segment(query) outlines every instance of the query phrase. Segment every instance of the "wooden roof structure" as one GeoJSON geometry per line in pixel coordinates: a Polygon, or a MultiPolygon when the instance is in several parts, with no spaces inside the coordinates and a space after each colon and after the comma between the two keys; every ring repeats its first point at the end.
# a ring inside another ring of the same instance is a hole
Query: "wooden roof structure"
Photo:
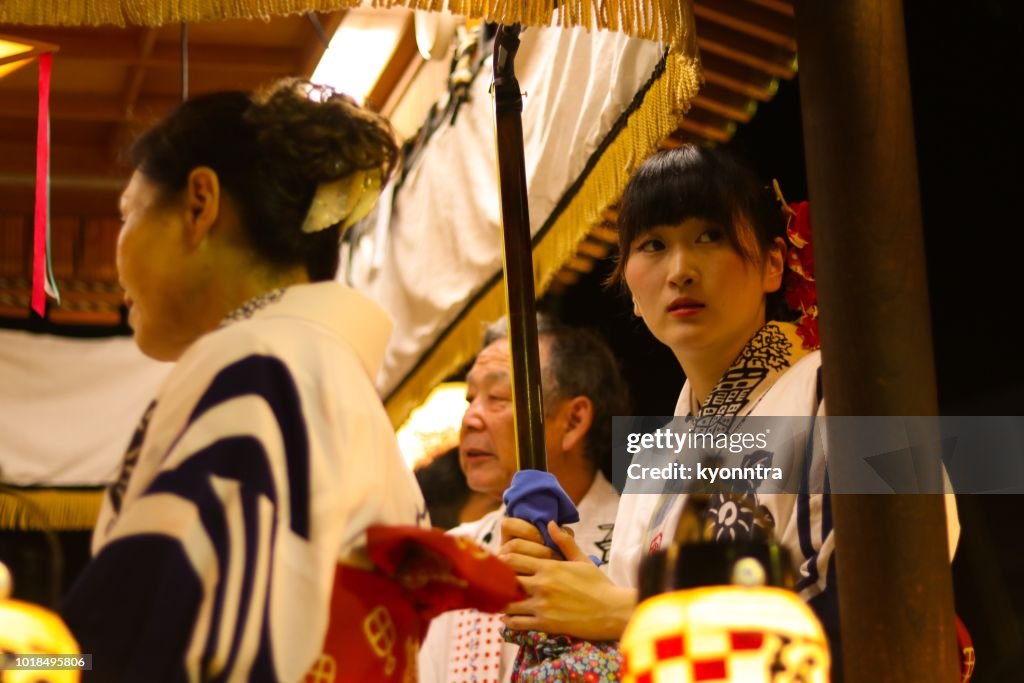
{"type": "MultiPolygon", "coordinates": [[[[689,143],[726,143],[731,139],[738,126],[751,120],[761,103],[769,102],[776,93],[780,79],[792,79],[797,73],[796,33],[793,0],[694,0],[698,42],[705,81],[687,114],[679,119],[679,128],[661,143],[662,148],[674,148],[689,143]]],[[[597,261],[609,255],[617,246],[617,208],[611,205],[604,212],[604,222],[592,227],[589,237],[580,244],[577,255],[569,260],[555,277],[549,291],[557,293],[576,283],[584,275],[592,271],[597,261]]]]}
{"type": "MultiPolygon", "coordinates": [[[[0,25],[0,33],[57,45],[51,92],[51,236],[54,271],[64,299],[60,307],[51,302],[47,318],[59,324],[117,325],[121,320],[122,294],[116,280],[114,249],[118,228],[117,197],[130,171],[117,158],[134,134],[180,102],[182,87],[182,30],[179,26],[54,28],[0,25]]],[[[794,77],[796,69],[795,21],[792,0],[695,0],[697,34],[706,81],[689,112],[662,146],[671,147],[690,142],[728,142],[737,126],[751,119],[759,104],[773,98],[779,79],[794,77]]],[[[188,26],[188,93],[195,94],[225,89],[252,89],[284,76],[310,76],[324,50],[325,41],[341,24],[345,11],[325,15],[276,17],[268,21],[236,19],[188,26]]],[[[31,230],[34,197],[37,69],[31,64],[0,79],[0,257],[0,318],[29,318],[31,230]]],[[[616,212],[612,206],[551,284],[556,292],[571,285],[614,249],[616,212]]],[[[410,21],[381,77],[367,99],[378,110],[421,63],[410,21]]]]}
{"type": "MultiPolygon", "coordinates": [[[[59,308],[52,302],[47,316],[56,323],[118,324],[122,295],[115,276],[114,247],[119,226],[117,198],[130,172],[118,157],[137,132],[165,114],[182,99],[182,28],[178,26],[148,27],[31,27],[0,25],[0,34],[55,44],[59,49],[54,58],[51,95],[51,235],[53,266],[64,300],[59,308]]],[[[237,19],[187,26],[188,93],[195,94],[227,89],[254,89],[283,76],[310,76],[326,46],[315,23],[301,14],[264,21],[237,19]]],[[[27,317],[30,281],[31,221],[34,207],[37,69],[31,64],[0,79],[0,239],[0,317],[27,317]]],[[[345,12],[315,16],[327,36],[337,28],[345,12]]]]}

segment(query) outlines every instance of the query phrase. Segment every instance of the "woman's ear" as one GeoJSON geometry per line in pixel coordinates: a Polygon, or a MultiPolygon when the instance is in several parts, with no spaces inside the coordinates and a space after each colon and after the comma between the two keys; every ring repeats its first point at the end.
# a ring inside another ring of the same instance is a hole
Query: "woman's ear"
{"type": "Polygon", "coordinates": [[[218,175],[209,167],[201,166],[192,170],[187,181],[185,191],[185,217],[188,241],[191,247],[197,247],[211,230],[219,215],[221,195],[218,175]]]}
{"type": "Polygon", "coordinates": [[[773,244],[768,249],[766,255],[763,273],[763,288],[766,293],[776,292],[781,288],[785,265],[787,250],[787,245],[785,240],[780,237],[776,237],[773,244]]]}

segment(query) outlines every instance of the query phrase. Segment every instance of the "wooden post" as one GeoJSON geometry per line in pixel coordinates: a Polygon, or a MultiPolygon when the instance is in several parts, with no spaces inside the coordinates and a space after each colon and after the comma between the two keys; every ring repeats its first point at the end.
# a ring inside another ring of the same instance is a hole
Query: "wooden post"
{"type": "MultiPolygon", "coordinates": [[[[937,403],[903,13],[901,0],[798,0],[796,7],[802,113],[819,294],[824,388],[830,415],[936,415],[937,403]]],[[[942,496],[934,495],[832,495],[845,679],[847,683],[932,681],[953,683],[959,680],[952,589],[942,496]]],[[[842,456],[842,444],[829,443],[830,457],[842,456]]]]}
{"type": "Polygon", "coordinates": [[[496,137],[503,240],[503,261],[508,318],[508,339],[512,364],[512,381],[518,469],[546,470],[546,462],[533,263],[525,169],[522,124],[522,95],[514,71],[514,58],[519,45],[520,25],[501,25],[496,36],[493,61],[496,137]]]}

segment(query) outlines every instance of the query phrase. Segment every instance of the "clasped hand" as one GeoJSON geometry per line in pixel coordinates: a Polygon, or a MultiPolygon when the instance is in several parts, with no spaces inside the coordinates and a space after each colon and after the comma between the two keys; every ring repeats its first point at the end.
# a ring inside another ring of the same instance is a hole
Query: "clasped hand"
{"type": "Polygon", "coordinates": [[[552,521],[548,523],[548,533],[566,559],[557,559],[555,553],[545,545],[539,530],[530,523],[520,519],[504,518],[501,525],[502,544],[497,555],[519,575],[519,582],[528,595],[526,599],[509,605],[503,620],[507,627],[518,630],[537,630],[552,634],[563,634],[594,641],[619,639],[636,603],[636,590],[616,587],[577,545],[572,535],[552,521]]]}

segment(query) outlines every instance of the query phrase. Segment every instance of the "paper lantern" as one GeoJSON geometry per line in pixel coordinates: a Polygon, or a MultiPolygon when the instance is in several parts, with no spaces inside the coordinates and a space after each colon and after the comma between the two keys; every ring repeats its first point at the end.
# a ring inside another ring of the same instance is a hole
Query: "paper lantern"
{"type": "MultiPolygon", "coordinates": [[[[63,621],[55,614],[35,604],[8,599],[12,589],[12,581],[8,568],[0,562],[0,656],[13,654],[45,657],[53,655],[74,655],[79,653],[78,645],[63,621]]],[[[76,683],[81,680],[79,670],[10,669],[0,671],[0,679],[5,683],[76,683]]],[[[6,660],[8,666],[12,663],[6,660]]]]}
{"type": "MultiPolygon", "coordinates": [[[[34,604],[13,600],[0,600],[0,651],[32,656],[73,655],[79,652],[78,645],[65,625],[57,615],[34,604]]],[[[60,670],[33,669],[29,670],[8,670],[0,672],[0,677],[6,683],[77,683],[80,679],[80,672],[74,669],[60,670]]]]}
{"type": "Polygon", "coordinates": [[[813,613],[795,593],[784,589],[764,586],[754,587],[725,585],[695,588],[656,595],[640,604],[626,629],[621,642],[624,664],[624,683],[686,683],[702,681],[740,681],[747,683],[798,681],[809,683],[827,683],[830,678],[830,653],[823,629],[813,613]]]}
{"type": "Polygon", "coordinates": [[[692,494],[680,517],[672,545],[650,554],[640,563],[639,606],[628,623],[621,642],[624,683],[676,683],[733,681],[747,683],[798,681],[805,683],[827,683],[830,679],[830,651],[824,630],[812,611],[793,590],[793,568],[788,551],[772,539],[735,540],[721,543],[708,541],[704,521],[710,497],[692,494]]]}

